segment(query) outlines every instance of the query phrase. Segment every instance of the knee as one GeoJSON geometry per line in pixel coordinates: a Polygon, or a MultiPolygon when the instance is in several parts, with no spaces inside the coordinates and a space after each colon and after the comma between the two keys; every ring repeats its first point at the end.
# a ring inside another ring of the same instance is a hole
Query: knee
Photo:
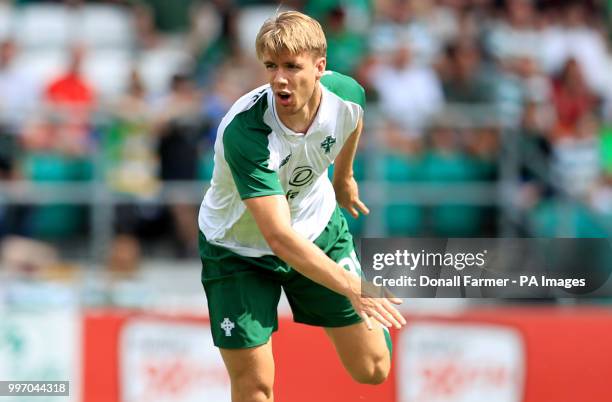
{"type": "Polygon", "coordinates": [[[273,394],[273,380],[267,380],[259,376],[250,376],[246,375],[232,380],[232,402],[267,402],[272,400],[273,394]]]}
{"type": "Polygon", "coordinates": [[[362,384],[377,385],[382,384],[388,377],[390,370],[390,359],[387,355],[386,357],[381,356],[369,359],[358,367],[357,369],[350,371],[352,378],[357,382],[362,384]]]}

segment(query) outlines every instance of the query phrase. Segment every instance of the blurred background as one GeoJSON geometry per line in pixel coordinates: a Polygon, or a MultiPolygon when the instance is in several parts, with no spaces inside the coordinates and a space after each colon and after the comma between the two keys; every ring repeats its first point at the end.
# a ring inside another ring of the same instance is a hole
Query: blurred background
{"type": "MultiPolygon", "coordinates": [[[[227,400],[227,382],[217,355],[197,354],[211,348],[206,320],[193,318],[206,313],[197,257],[197,210],[212,173],[212,151],[218,123],[236,98],[264,82],[263,70],[254,56],[254,38],[262,22],[280,8],[277,1],[235,0],[0,1],[0,379],[73,379],[76,401],[227,400]],[[212,394],[164,394],[178,385],[160,374],[171,358],[183,363],[183,381],[212,394]],[[146,395],[146,382],[159,382],[162,377],[170,385],[146,395]],[[133,370],[145,373],[130,388],[122,374],[133,370]],[[128,358],[117,352],[123,345],[131,351],[128,358]]],[[[328,68],[355,77],[367,91],[366,126],[355,165],[361,194],[372,214],[349,222],[355,237],[557,237],[608,238],[612,232],[612,6],[610,0],[287,0],[281,8],[302,10],[322,22],[328,41],[328,68]]],[[[405,349],[430,351],[400,357],[395,377],[379,395],[352,385],[328,387],[375,401],[545,401],[604,400],[602,374],[612,371],[603,358],[612,351],[601,336],[612,329],[609,300],[599,299],[579,303],[555,296],[527,303],[457,299],[411,300],[402,308],[420,327],[394,335],[405,349]],[[579,356],[563,358],[564,344],[592,340],[579,356]],[[551,399],[543,373],[550,369],[558,395],[551,399]],[[584,377],[576,395],[558,385],[584,377]],[[558,363],[569,358],[571,368],[558,363]]],[[[280,379],[280,396],[299,390],[280,379]]],[[[343,394],[330,400],[356,400],[343,394]]],[[[280,316],[288,323],[284,304],[280,316]]],[[[287,398],[298,402],[304,393],[287,398]]]]}

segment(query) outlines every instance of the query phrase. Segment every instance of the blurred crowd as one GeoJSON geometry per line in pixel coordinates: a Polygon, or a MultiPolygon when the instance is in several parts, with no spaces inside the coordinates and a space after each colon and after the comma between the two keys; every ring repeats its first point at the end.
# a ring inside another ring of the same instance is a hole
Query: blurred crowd
{"type": "MultiPolygon", "coordinates": [[[[604,0],[295,0],[283,2],[282,7],[300,9],[321,21],[328,39],[328,69],[354,76],[366,88],[370,123],[355,171],[360,180],[383,180],[394,184],[484,182],[514,179],[501,171],[504,163],[515,166],[516,186],[508,202],[525,215],[520,220],[522,235],[608,237],[612,215],[612,3],[604,0]]],[[[196,201],[163,207],[152,202],[164,180],[209,180],[212,167],[212,146],[220,119],[238,96],[263,83],[263,71],[254,56],[253,39],[263,20],[277,10],[277,1],[223,0],[0,1],[0,181],[62,182],[104,180],[113,191],[127,196],[114,212],[116,240],[108,264],[130,266],[139,254],[139,239],[171,233],[176,256],[196,256],[196,201]]],[[[496,208],[452,203],[427,206],[394,202],[390,194],[384,216],[385,233],[394,235],[478,236],[499,234],[496,208]]],[[[0,203],[0,236],[11,234],[44,239],[78,236],[87,230],[86,207],[59,204],[11,205],[0,203]]],[[[356,231],[363,231],[363,223],[350,221],[356,231]]]]}

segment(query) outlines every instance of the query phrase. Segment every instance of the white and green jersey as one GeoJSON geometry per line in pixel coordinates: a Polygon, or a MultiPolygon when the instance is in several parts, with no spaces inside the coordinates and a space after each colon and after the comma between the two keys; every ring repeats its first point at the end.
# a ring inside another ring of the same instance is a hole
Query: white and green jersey
{"type": "Polygon", "coordinates": [[[317,114],[306,134],[297,133],[286,127],[280,120],[276,112],[273,93],[269,85],[262,86],[241,97],[232,107],[220,123],[215,144],[214,169],[210,187],[204,197],[199,214],[199,226],[209,243],[227,248],[240,255],[254,257],[273,254],[242,200],[250,198],[271,195],[285,195],[289,203],[292,226],[297,232],[314,241],[326,226],[336,206],[335,194],[327,173],[329,167],[342,148],[346,140],[356,128],[364,112],[365,96],[363,88],[352,78],[333,72],[326,72],[320,81],[322,96],[317,114]]]}

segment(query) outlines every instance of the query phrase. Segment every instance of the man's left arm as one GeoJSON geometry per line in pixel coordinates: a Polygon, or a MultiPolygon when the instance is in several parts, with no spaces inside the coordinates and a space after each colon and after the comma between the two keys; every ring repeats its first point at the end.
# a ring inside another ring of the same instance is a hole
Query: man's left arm
{"type": "Polygon", "coordinates": [[[365,215],[369,214],[369,210],[359,197],[358,186],[354,178],[353,166],[356,152],[363,127],[363,119],[359,119],[356,129],[350,135],[344,144],[334,163],[333,184],[338,204],[345,209],[356,219],[359,215],[359,211],[365,215]]]}

